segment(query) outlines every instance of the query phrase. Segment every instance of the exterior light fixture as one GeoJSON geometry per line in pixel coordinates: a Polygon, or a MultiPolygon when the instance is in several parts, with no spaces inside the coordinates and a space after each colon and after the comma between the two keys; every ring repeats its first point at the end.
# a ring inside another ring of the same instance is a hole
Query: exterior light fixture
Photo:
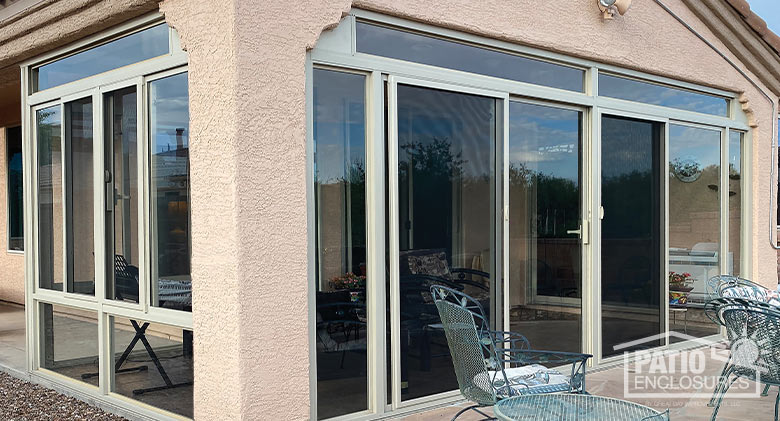
{"type": "Polygon", "coordinates": [[[614,18],[615,13],[619,13],[621,16],[625,14],[631,6],[632,0],[596,0],[599,7],[602,12],[602,15],[605,20],[610,20],[614,18]]]}

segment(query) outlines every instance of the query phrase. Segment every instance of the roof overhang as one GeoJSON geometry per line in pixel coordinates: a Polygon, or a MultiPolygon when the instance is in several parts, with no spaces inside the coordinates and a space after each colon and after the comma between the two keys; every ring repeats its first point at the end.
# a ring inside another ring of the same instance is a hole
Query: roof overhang
{"type": "Polygon", "coordinates": [[[780,38],[766,27],[765,22],[751,11],[745,0],[682,0],[698,18],[702,20],[718,38],[743,65],[748,70],[759,78],[776,96],[780,96],[780,38]]]}

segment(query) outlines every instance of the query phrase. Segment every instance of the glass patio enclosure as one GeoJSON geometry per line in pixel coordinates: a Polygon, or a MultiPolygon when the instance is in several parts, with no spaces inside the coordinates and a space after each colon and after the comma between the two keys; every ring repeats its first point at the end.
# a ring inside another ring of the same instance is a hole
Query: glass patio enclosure
{"type": "Polygon", "coordinates": [[[749,247],[740,216],[751,200],[745,188],[750,131],[733,93],[708,88],[354,9],[336,30],[324,34],[311,54],[308,93],[310,193],[310,340],[312,352],[312,416],[318,418],[368,418],[406,411],[459,396],[447,345],[427,290],[432,283],[445,283],[479,299],[496,328],[523,333],[537,349],[593,353],[592,365],[600,365],[621,357],[623,350],[615,346],[634,341],[630,349],[688,345],[690,338],[716,339],[721,332],[702,315],[707,279],[722,272],[750,277],[749,247]]]}

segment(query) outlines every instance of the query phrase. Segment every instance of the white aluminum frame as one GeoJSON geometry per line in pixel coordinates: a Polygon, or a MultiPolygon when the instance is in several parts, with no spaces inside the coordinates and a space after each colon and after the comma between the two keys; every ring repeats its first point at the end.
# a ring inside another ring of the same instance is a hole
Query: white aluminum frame
{"type": "MultiPolygon", "coordinates": [[[[63,174],[66,168],[65,151],[65,103],[77,99],[91,97],[93,110],[93,161],[95,268],[95,296],[67,292],[67,259],[66,236],[63,237],[63,291],[44,290],[38,287],[38,270],[39,252],[25,253],[25,290],[27,359],[26,366],[32,377],[46,383],[54,383],[104,402],[130,414],[149,419],[181,420],[186,418],[116,393],[112,391],[114,356],[111,330],[114,316],[193,330],[192,312],[153,307],[150,300],[150,245],[154,240],[151,224],[150,204],[151,200],[149,142],[147,120],[150,110],[147,97],[148,83],[161,78],[187,72],[187,54],[181,50],[177,33],[169,27],[169,54],[30,94],[30,74],[33,67],[83,50],[145,28],[166,22],[159,13],[151,13],[21,64],[22,101],[25,219],[25,250],[36,250],[38,239],[37,154],[35,110],[54,106],[60,106],[63,174]],[[106,226],[104,168],[105,164],[104,101],[104,94],[127,87],[136,87],[138,157],[136,162],[139,178],[138,203],[139,303],[129,303],[108,299],[105,294],[106,226]],[[97,321],[100,376],[97,388],[40,367],[40,302],[93,311],[97,314],[97,321]]],[[[66,204],[63,196],[63,231],[67,229],[66,204]]],[[[64,197],[66,180],[62,177],[64,197]]]]}
{"type": "MultiPolygon", "coordinates": [[[[313,169],[312,148],[313,108],[311,68],[322,67],[371,75],[367,95],[367,203],[368,237],[377,239],[369,249],[369,263],[373,257],[376,271],[370,269],[369,283],[384,286],[385,276],[383,263],[385,226],[382,216],[389,218],[391,287],[391,311],[397,312],[397,286],[392,288],[398,275],[393,263],[398,261],[397,250],[397,189],[390,170],[388,207],[383,203],[384,183],[378,180],[383,168],[384,133],[382,129],[384,114],[377,106],[384,103],[382,80],[388,80],[388,169],[397,165],[397,157],[393,157],[395,95],[392,86],[408,82],[412,84],[506,98],[510,101],[538,102],[543,105],[572,108],[584,111],[582,164],[583,180],[583,220],[588,226],[588,243],[582,246],[583,295],[582,299],[583,351],[594,354],[590,366],[605,367],[617,362],[615,357],[601,358],[600,286],[601,186],[601,115],[608,114],[664,123],[664,176],[668,173],[669,124],[688,124],[722,131],[721,156],[726,156],[729,130],[744,132],[742,176],[748,184],[751,178],[750,157],[752,130],[738,104],[737,94],[723,90],[501,41],[364,10],[353,9],[337,28],[323,33],[316,47],[307,54],[307,179],[312,181],[313,169]],[[570,91],[360,53],[356,51],[355,24],[359,20],[516,54],[585,70],[583,92],[570,91]],[[719,116],[654,105],[598,96],[599,71],[613,75],[724,98],[729,101],[728,116],[719,116]]],[[[385,403],[387,381],[384,350],[385,310],[384,288],[379,288],[378,295],[368,297],[371,327],[375,332],[369,335],[369,342],[376,352],[371,361],[369,384],[370,405],[367,411],[337,417],[333,420],[359,420],[400,415],[460,399],[456,391],[400,402],[400,366],[397,358],[392,358],[391,377],[395,386],[390,405],[385,403]]],[[[742,277],[752,276],[750,232],[752,195],[749,189],[743,189],[741,226],[742,244],[742,277]]],[[[316,352],[310,356],[310,380],[311,418],[316,420],[316,352]]],[[[309,271],[311,280],[314,274],[313,206],[309,206],[309,271]]],[[[309,291],[310,342],[315,343],[314,327],[316,302],[314,290],[309,291]]],[[[668,344],[668,300],[664,300],[665,348],[679,349],[689,346],[684,343],[668,344]]],[[[728,247],[728,213],[721,212],[721,248],[728,247]]],[[[665,257],[668,252],[668,202],[664,200],[663,218],[665,257]]],[[[508,270],[508,239],[504,238],[502,253],[503,271],[508,270]]],[[[503,196],[504,210],[508,204],[508,184],[505,177],[503,196]]],[[[398,326],[391,321],[391,334],[397,343],[398,326]]],[[[508,110],[505,115],[505,148],[508,143],[508,110]]],[[[314,192],[308,182],[307,192],[310,204],[314,192]]],[[[668,283],[665,276],[662,282],[668,297],[668,283]]],[[[728,201],[727,191],[721,194],[721,201],[728,201]]],[[[508,222],[504,218],[502,227],[508,233],[508,222]]],[[[664,188],[668,192],[668,177],[664,177],[664,188]]],[[[662,262],[668,273],[668,257],[662,262]]],[[[714,335],[705,340],[715,340],[722,336],[714,335]]],[[[505,306],[505,327],[509,324],[505,306]]],[[[504,150],[504,166],[509,155],[504,150]]]]}

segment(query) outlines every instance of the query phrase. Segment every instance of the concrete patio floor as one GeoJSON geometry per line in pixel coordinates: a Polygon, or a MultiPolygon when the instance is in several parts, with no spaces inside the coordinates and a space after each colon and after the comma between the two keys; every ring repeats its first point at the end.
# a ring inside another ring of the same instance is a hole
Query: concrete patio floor
{"type": "MultiPolygon", "coordinates": [[[[671,420],[685,420],[700,421],[709,420],[712,414],[713,408],[707,406],[709,398],[699,397],[693,398],[681,396],[677,397],[663,397],[638,399],[624,396],[624,365],[621,364],[610,368],[588,373],[586,381],[587,390],[590,394],[628,400],[648,406],[661,411],[669,409],[671,420]]],[[[751,398],[733,396],[731,392],[725,395],[718,414],[717,421],[773,420],[774,414],[774,404],[779,389],[771,388],[768,396],[751,398]]],[[[409,421],[450,420],[458,411],[469,405],[465,402],[405,416],[402,420],[409,421]]],[[[723,362],[707,358],[703,375],[716,378],[723,366],[723,362]]],[[[475,421],[484,419],[478,414],[470,410],[457,419],[461,421],[475,421]]],[[[710,396],[713,388],[701,388],[699,389],[687,389],[686,392],[696,392],[710,396]]],[[[673,374],[674,379],[679,380],[681,375],[673,374]]],[[[490,408],[484,411],[492,415],[490,408]]],[[[722,343],[718,348],[723,349],[722,343]]],[[[630,364],[629,369],[634,369],[630,364]]]]}
{"type": "Polygon", "coordinates": [[[0,302],[0,370],[4,371],[16,377],[26,378],[25,357],[25,349],[26,345],[25,338],[25,314],[22,306],[0,302]]]}

